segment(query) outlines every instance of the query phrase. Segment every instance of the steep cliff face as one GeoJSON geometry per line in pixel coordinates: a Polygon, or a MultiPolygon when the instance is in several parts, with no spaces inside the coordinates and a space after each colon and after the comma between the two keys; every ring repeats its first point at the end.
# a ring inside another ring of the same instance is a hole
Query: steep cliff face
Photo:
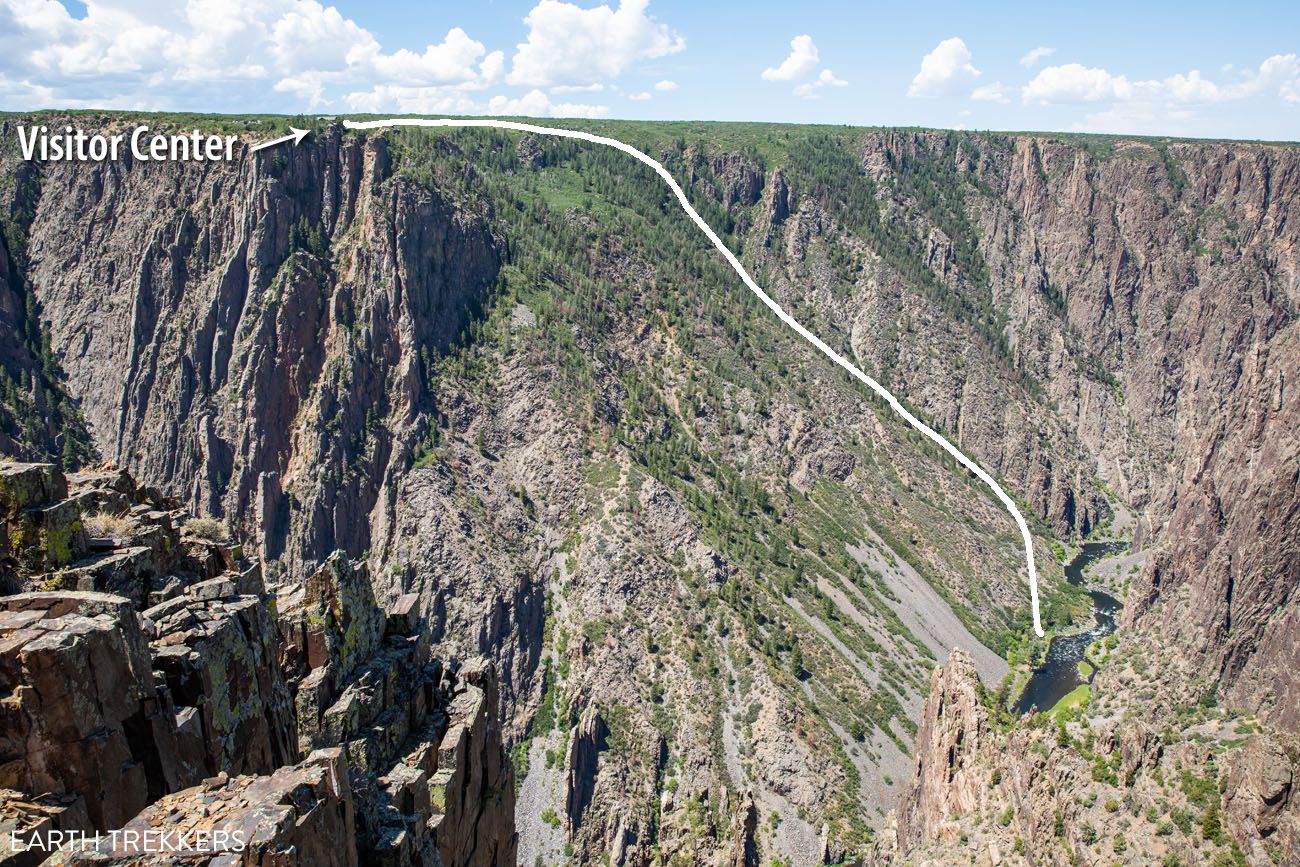
{"type": "MultiPolygon", "coordinates": [[[[1294,635],[1299,610],[1294,594],[1300,572],[1297,532],[1300,398],[1294,389],[1300,343],[1300,230],[1293,216],[1300,190],[1300,158],[1293,147],[1117,143],[1110,159],[1097,159],[1053,141],[1019,140],[1006,176],[1010,202],[1002,214],[985,216],[983,226],[1009,225],[1016,246],[1003,267],[1031,275],[1035,264],[1063,299],[1067,334],[1078,334],[1078,346],[1064,356],[1032,347],[1049,345],[1043,323],[1026,318],[1015,330],[1026,368],[1044,371],[1049,393],[1095,460],[1096,473],[1129,504],[1144,509],[1136,543],[1156,542],[1157,551],[1137,581],[1126,608],[1126,622],[1167,639],[1201,661],[1200,672],[1224,683],[1227,697],[1294,731],[1300,721],[1294,635]],[[1083,370],[1094,357],[1115,388],[1069,372],[1068,361],[1083,370]]],[[[1002,239],[990,230],[983,243],[993,250],[1002,239]]],[[[990,183],[1001,173],[981,169],[990,183]]]]}
{"type": "MultiPolygon", "coordinates": [[[[54,456],[69,470],[79,466],[95,456],[95,450],[75,400],[70,396],[47,330],[41,321],[32,288],[25,276],[28,236],[39,196],[39,165],[13,163],[8,144],[0,148],[0,238],[0,329],[6,338],[0,348],[0,453],[28,460],[54,456]]],[[[10,141],[12,135],[9,121],[0,121],[0,140],[10,141]]]]}
{"type": "Polygon", "coordinates": [[[1169,693],[1147,697],[1131,665],[1141,657],[1121,651],[1095,685],[1091,711],[1055,717],[1035,714],[1016,721],[988,702],[968,656],[957,651],[935,671],[918,732],[914,773],[892,822],[876,840],[867,858],[867,864],[1048,864],[1109,863],[1141,865],[1162,864],[1294,864],[1300,819],[1291,788],[1296,768],[1295,737],[1255,730],[1255,722],[1202,705],[1198,714],[1173,713],[1177,703],[1169,693]]]}
{"type": "Polygon", "coordinates": [[[799,219],[785,229],[785,265],[791,299],[811,288],[827,330],[844,334],[857,354],[1003,476],[1061,533],[1087,532],[1109,516],[1102,489],[1139,513],[1135,544],[1157,548],[1126,606],[1126,622],[1173,641],[1228,687],[1231,698],[1294,730],[1297,719],[1294,643],[1285,638],[1296,625],[1298,456],[1296,374],[1300,300],[1300,230],[1292,216],[1300,189],[1300,156],[1293,147],[1107,140],[1088,145],[1053,138],[882,132],[860,140],[864,207],[914,227],[907,258],[889,252],[902,241],[872,223],[856,231],[835,194],[810,177],[794,194],[796,211],[817,217],[811,243],[799,242],[799,219]],[[878,239],[846,268],[836,245],[852,245],[856,234],[878,239]]]}
{"type": "MultiPolygon", "coordinates": [[[[901,795],[914,743],[923,773],[900,804],[899,842],[906,852],[955,835],[951,816],[1016,810],[1020,844],[1083,852],[1084,836],[1059,835],[1039,796],[1087,784],[1093,758],[1056,757],[1046,728],[1006,735],[979,699],[967,666],[932,684],[931,663],[961,645],[990,685],[1007,671],[1000,652],[1022,639],[1028,617],[1018,538],[988,493],[778,327],[663,196],[662,182],[618,153],[492,132],[358,137],[326,125],[302,146],[217,167],[68,164],[31,171],[5,157],[7,225],[20,226],[21,255],[0,253],[14,303],[0,295],[5,327],[39,325],[13,369],[40,367],[79,402],[99,450],[197,510],[223,516],[312,615],[340,620],[313,640],[289,623],[296,744],[303,753],[355,735],[413,697],[377,687],[419,652],[448,660],[488,655],[500,674],[500,732],[515,747],[522,857],[648,864],[668,849],[706,860],[833,859],[856,849],[901,795]],[[993,743],[1030,755],[1007,791],[981,788],[993,743]],[[419,642],[340,617],[358,607],[424,621],[419,642]],[[366,561],[364,586],[325,561],[336,548],[366,561]],[[368,635],[362,668],[339,653],[368,635]],[[322,564],[345,594],[321,592],[322,564]]],[[[1140,514],[1136,545],[1152,551],[1128,601],[1126,624],[1189,662],[1169,694],[1196,702],[1192,680],[1232,678],[1225,697],[1284,727],[1295,727],[1296,408],[1296,151],[1281,147],[880,131],[759,133],[737,126],[685,143],[657,129],[633,128],[782,304],[887,384],[1004,480],[1033,520],[1049,625],[1064,626],[1080,606],[1062,587],[1050,539],[1079,537],[1107,522],[1116,502],[1140,514]]],[[[396,771],[384,788],[349,794],[358,828],[398,828],[394,810],[437,772],[428,755],[376,755],[372,743],[361,754],[396,771]]],[[[1240,802],[1266,825],[1272,779],[1245,784],[1240,802]]],[[[1088,753],[1109,762],[1147,741],[1118,733],[1088,753]]],[[[16,425],[10,454],[55,448],[16,425]]],[[[1063,814],[1100,827],[1103,813],[1060,804],[1063,814]]],[[[28,376],[17,391],[35,401],[44,387],[28,376]]],[[[1166,851],[1154,831],[1142,858],[1166,851]]]]}
{"type": "Polygon", "coordinates": [[[500,259],[481,204],[459,203],[391,174],[391,161],[384,139],[343,138],[336,128],[289,152],[268,153],[231,164],[55,164],[44,169],[27,247],[29,280],[67,375],[104,455],[182,496],[191,507],[230,518],[239,530],[262,539],[263,553],[297,574],[338,547],[359,555],[386,533],[397,473],[408,462],[408,440],[427,401],[421,365],[457,337],[493,280],[500,259]]]}

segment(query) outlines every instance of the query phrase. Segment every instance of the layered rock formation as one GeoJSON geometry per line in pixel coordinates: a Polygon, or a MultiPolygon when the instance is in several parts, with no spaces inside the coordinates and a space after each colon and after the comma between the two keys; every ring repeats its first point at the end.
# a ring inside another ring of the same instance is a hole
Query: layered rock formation
{"type": "MultiPolygon", "coordinates": [[[[422,826],[425,783],[446,769],[405,741],[441,743],[452,696],[493,690],[453,677],[452,659],[488,655],[500,673],[499,720],[529,790],[527,854],[646,864],[658,846],[710,858],[809,860],[858,846],[900,794],[914,740],[955,750],[999,738],[956,677],[935,685],[956,717],[924,704],[931,658],[968,646],[991,678],[1005,670],[997,658],[1027,622],[1019,550],[998,504],[754,308],[647,172],[567,143],[490,134],[356,136],[327,125],[300,147],[220,166],[57,164],[39,173],[0,151],[7,176],[0,325],[25,335],[0,356],[23,406],[52,405],[52,382],[79,401],[98,448],[192,509],[224,517],[280,592],[275,615],[292,726],[276,685],[244,677],[220,714],[184,694],[222,691],[194,660],[243,631],[254,668],[269,654],[251,567],[186,538],[172,504],[112,501],[133,523],[114,541],[76,528],[76,495],[52,489],[4,514],[8,589],[76,589],[120,595],[176,639],[163,681],[199,738],[205,775],[233,760],[229,744],[252,736],[261,767],[340,744],[352,773],[392,775],[352,791],[357,832],[405,854],[443,845],[422,826]],[[180,555],[198,560],[193,581],[174,580],[180,555]],[[188,587],[222,575],[223,584],[202,600],[188,587]]],[[[759,148],[753,130],[725,128],[684,141],[676,130],[637,129],[773,295],[1002,478],[1034,520],[1049,618],[1069,620],[1047,537],[1079,537],[1109,520],[1112,499],[1138,513],[1137,546],[1152,552],[1128,599],[1125,627],[1189,664],[1152,673],[1170,704],[1197,704],[1207,682],[1272,728],[1296,729],[1296,408],[1296,151],[1291,147],[890,131],[785,130],[759,148]]],[[[904,809],[905,848],[955,834],[944,812],[999,812],[1013,795],[980,792],[976,764],[946,765],[936,751],[904,809]]],[[[1024,772],[1016,798],[1088,786],[1091,761],[1057,757],[1044,732],[1008,743],[1045,761],[1024,772]]],[[[1234,808],[1269,847],[1286,825],[1269,812],[1288,787],[1253,771],[1234,808]]],[[[1098,732],[1088,755],[1149,768],[1155,734],[1098,732]]],[[[1011,823],[1022,843],[1084,855],[1085,841],[1030,810],[1011,823]]],[[[0,428],[5,453],[61,457],[59,441],[13,414],[0,428]]],[[[39,822],[59,806],[30,798],[21,821],[39,822]]],[[[1061,805],[1062,816],[1099,826],[1108,815],[1061,805]]],[[[1157,833],[1140,858],[1168,852],[1157,833]]],[[[1016,837],[992,841],[1008,858],[1016,837]]]]}
{"type": "Polygon", "coordinates": [[[301,576],[338,547],[357,555],[381,540],[398,473],[407,463],[409,428],[426,400],[422,365],[457,336],[494,278],[500,257],[481,202],[457,202],[393,173],[386,140],[343,137],[337,127],[293,150],[291,158],[271,154],[216,168],[187,163],[52,165],[40,176],[40,196],[23,204],[34,211],[24,278],[30,281],[67,377],[103,454],[178,495],[188,507],[223,517],[248,538],[259,538],[263,555],[301,576]]]}
{"type": "Polygon", "coordinates": [[[69,587],[0,597],[0,810],[7,831],[5,864],[40,863],[51,832],[117,832],[88,852],[62,851],[70,863],[171,863],[156,832],[182,833],[194,852],[218,852],[223,840],[259,864],[513,864],[513,779],[499,733],[495,674],[484,662],[448,666],[430,657],[428,640],[412,598],[401,600],[388,617],[375,603],[366,570],[336,556],[305,583],[273,596],[265,591],[259,569],[242,564],[239,551],[192,535],[195,522],[136,487],[126,474],[110,469],[78,474],[70,482],[52,465],[0,464],[10,585],[69,587]],[[71,555],[50,555],[50,541],[67,538],[71,555]],[[104,529],[107,507],[114,536],[89,536],[104,529]]]}
{"type": "Polygon", "coordinates": [[[1296,767],[1295,738],[1274,732],[1249,734],[1256,725],[1237,716],[1203,709],[1199,716],[1171,714],[1173,703],[1134,700],[1128,659],[1115,659],[1093,698],[1094,712],[1054,719],[1035,714],[1015,722],[990,704],[968,656],[957,651],[935,672],[918,734],[914,773],[892,822],[874,843],[868,864],[974,863],[978,864],[1175,863],[1186,865],[1246,863],[1252,865],[1289,864],[1300,858],[1296,835],[1300,817],[1290,791],[1296,767]]]}

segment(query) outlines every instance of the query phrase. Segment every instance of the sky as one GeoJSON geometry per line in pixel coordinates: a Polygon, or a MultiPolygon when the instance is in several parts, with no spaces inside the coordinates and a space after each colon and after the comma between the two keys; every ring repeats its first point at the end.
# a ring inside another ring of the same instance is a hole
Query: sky
{"type": "Polygon", "coordinates": [[[149,0],[0,0],[0,109],[104,108],[235,113],[399,113],[770,121],[1013,130],[1071,131],[1300,141],[1300,3],[1036,3],[760,2],[736,3],[663,0],[514,0],[379,2],[296,0],[195,0],[166,4],[149,0]]]}

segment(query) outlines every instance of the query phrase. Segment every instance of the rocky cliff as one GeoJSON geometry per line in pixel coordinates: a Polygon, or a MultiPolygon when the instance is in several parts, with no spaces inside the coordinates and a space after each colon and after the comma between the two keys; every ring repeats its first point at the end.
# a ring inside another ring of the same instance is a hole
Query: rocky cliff
{"type": "Polygon", "coordinates": [[[393,174],[386,141],[341,136],[336,127],[287,157],[282,151],[228,165],[169,164],[155,168],[125,163],[50,165],[39,174],[39,196],[26,200],[33,228],[25,237],[26,273],[70,388],[77,396],[101,453],[179,495],[189,507],[229,519],[241,533],[260,538],[264,556],[292,570],[318,562],[338,547],[357,553],[379,543],[406,453],[408,430],[427,406],[421,365],[458,336],[494,278],[500,256],[482,203],[459,203],[393,174]],[[337,258],[330,247],[346,234],[337,258]]]}
{"type": "MultiPolygon", "coordinates": [[[[927,761],[913,797],[913,746],[939,740],[958,752],[1003,726],[950,688],[958,723],[933,705],[932,662],[963,646],[990,687],[1006,673],[1005,651],[1026,649],[1027,602],[1015,532],[988,492],[778,328],[671,206],[658,179],[615,152],[493,132],[354,134],[321,124],[304,145],[220,165],[59,164],[34,169],[0,148],[5,208],[3,325],[25,334],[21,352],[0,358],[12,382],[6,452],[64,458],[33,406],[62,405],[75,466],[95,448],[191,509],[225,519],[301,621],[277,620],[294,731],[287,738],[278,690],[257,685],[270,764],[286,738],[299,755],[345,742],[348,765],[403,767],[393,780],[437,775],[427,755],[394,754],[389,741],[432,720],[393,722],[395,707],[437,704],[431,694],[389,690],[428,660],[489,657],[501,679],[495,723],[515,754],[521,858],[647,864],[667,850],[703,861],[835,858],[858,849],[897,802],[904,848],[944,835],[942,816],[991,804],[973,769],[927,761]]],[[[1125,627],[1186,664],[1150,670],[1169,701],[1197,704],[1206,683],[1274,731],[1295,730],[1296,402],[1296,150],[1281,146],[875,130],[757,129],[724,125],[682,138],[672,128],[628,127],[632,143],[661,159],[764,285],[810,327],[882,380],[1005,481],[1033,518],[1048,626],[1061,629],[1083,614],[1084,599],[1063,585],[1053,549],[1132,512],[1146,565],[1132,578],[1125,627]]],[[[122,593],[143,610],[178,598],[165,569],[116,568],[59,584],[122,593]]],[[[388,807],[422,787],[392,782],[349,791],[357,833],[397,827],[388,807]]],[[[46,574],[91,554],[89,538],[71,532],[27,549],[26,574],[46,574]]],[[[59,508],[22,514],[24,539],[70,526],[59,508]]],[[[1064,791],[1091,772],[1055,758],[1035,776],[1064,791]]],[[[168,690],[213,688],[180,657],[167,670],[168,690]]],[[[1042,816],[1025,815],[1021,841],[1042,843],[1042,816]]],[[[1241,802],[1276,795],[1274,783],[1253,778],[1241,802]]],[[[1052,737],[1021,733],[1020,749],[1052,737]]]]}
{"type": "Polygon", "coordinates": [[[1203,704],[1196,714],[1170,712],[1170,696],[1133,696],[1142,689],[1131,666],[1138,657],[1116,657],[1094,693],[1091,712],[1075,715],[1032,715],[1016,722],[988,700],[968,656],[956,650],[944,665],[936,669],[918,733],[914,774],[891,823],[875,842],[867,864],[1213,864],[1292,864],[1300,857],[1300,818],[1292,790],[1297,755],[1294,735],[1260,730],[1253,720],[1203,704]]]}
{"type": "Polygon", "coordinates": [[[997,468],[1056,530],[1087,532],[1109,518],[1103,492],[1140,513],[1135,544],[1156,549],[1126,607],[1127,624],[1168,638],[1201,661],[1202,674],[1222,679],[1233,699],[1294,730],[1296,718],[1292,631],[1295,623],[1297,472],[1300,455],[1294,388],[1300,291],[1294,204],[1300,188],[1300,155],[1291,147],[884,132],[867,135],[860,144],[863,209],[916,226],[915,237],[900,239],[871,221],[854,235],[875,235],[874,253],[841,265],[835,220],[852,224],[843,200],[812,175],[793,194],[797,218],[785,228],[785,249],[773,255],[794,286],[814,288],[828,331],[844,333],[861,361],[881,372],[983,460],[997,468]],[[849,292],[851,302],[837,309],[836,292],[849,292]]]}
{"type": "Polygon", "coordinates": [[[51,833],[131,832],[104,838],[94,851],[62,851],[68,862],[170,863],[171,855],[139,842],[146,828],[202,836],[194,851],[220,854],[220,837],[261,864],[509,864],[514,862],[513,781],[497,722],[496,676],[482,661],[449,666],[432,657],[412,599],[386,614],[375,604],[366,570],[336,556],[308,580],[272,596],[241,551],[213,540],[219,526],[194,519],[111,468],[66,477],[53,465],[0,463],[6,584],[47,588],[0,597],[0,813],[6,833],[3,864],[35,864],[49,854],[51,833]]]}

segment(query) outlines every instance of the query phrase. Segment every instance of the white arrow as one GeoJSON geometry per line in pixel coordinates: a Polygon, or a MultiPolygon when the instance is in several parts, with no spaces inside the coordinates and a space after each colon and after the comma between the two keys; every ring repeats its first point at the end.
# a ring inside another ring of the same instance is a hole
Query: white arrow
{"type": "Polygon", "coordinates": [[[298,145],[309,132],[308,130],[301,129],[290,127],[290,134],[248,147],[250,152],[254,152],[274,146],[288,141],[293,140],[294,145],[298,145]]]}

